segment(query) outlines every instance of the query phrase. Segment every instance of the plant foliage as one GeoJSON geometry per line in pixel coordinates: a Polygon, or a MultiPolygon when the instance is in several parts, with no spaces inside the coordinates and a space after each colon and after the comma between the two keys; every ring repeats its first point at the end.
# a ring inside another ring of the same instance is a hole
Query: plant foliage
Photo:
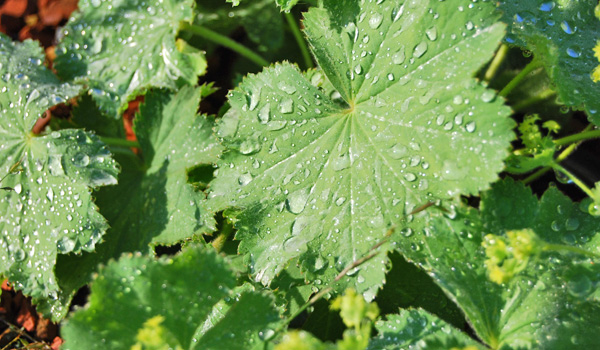
{"type": "Polygon", "coordinates": [[[78,10],[59,33],[55,61],[46,63],[41,48],[33,41],[17,43],[0,34],[0,208],[0,273],[18,290],[31,297],[42,315],[62,322],[63,349],[222,349],[327,350],[422,349],[599,349],[600,303],[600,186],[596,178],[583,176],[565,161],[582,142],[599,137],[596,99],[599,81],[598,7],[595,1],[358,0],[318,1],[251,0],[81,0],[78,10]],[[69,119],[54,118],[39,134],[31,129],[57,103],[70,107],[69,119]],[[73,294],[89,283],[91,292],[87,305],[68,314],[73,294]],[[133,133],[127,134],[121,116],[141,100],[133,121],[133,133]],[[219,83],[232,88],[227,95],[219,83]]]}

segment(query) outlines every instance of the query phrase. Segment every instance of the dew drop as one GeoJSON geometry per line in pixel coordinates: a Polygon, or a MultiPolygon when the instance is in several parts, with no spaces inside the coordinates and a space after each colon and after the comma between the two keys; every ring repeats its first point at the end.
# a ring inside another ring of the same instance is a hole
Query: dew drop
{"type": "Polygon", "coordinates": [[[257,139],[253,138],[249,138],[241,143],[240,148],[240,153],[245,154],[250,154],[255,153],[259,151],[261,147],[259,142],[257,139]]]}
{"type": "Polygon", "coordinates": [[[16,184],[14,187],[14,189],[15,193],[20,194],[22,191],[22,185],[20,184],[16,184]]]}
{"type": "Polygon", "coordinates": [[[85,167],[89,165],[90,161],[90,159],[88,155],[80,152],[76,154],[72,159],[73,164],[78,167],[85,167]]]}
{"type": "Polygon", "coordinates": [[[492,102],[495,98],[496,95],[494,91],[488,90],[487,90],[482,93],[481,98],[482,101],[487,103],[492,102]]]}
{"type": "Polygon", "coordinates": [[[288,114],[292,112],[293,110],[293,100],[289,98],[286,98],[282,100],[279,106],[279,109],[281,113],[288,114]]]}
{"type": "Polygon", "coordinates": [[[391,147],[388,151],[389,154],[391,158],[396,159],[400,159],[408,154],[408,150],[406,146],[403,145],[398,143],[391,147]]]}
{"type": "Polygon", "coordinates": [[[576,29],[576,27],[572,27],[569,22],[565,20],[561,22],[561,27],[565,33],[571,35],[575,33],[576,29]]]}
{"type": "Polygon", "coordinates": [[[437,39],[437,31],[436,27],[432,27],[426,30],[426,36],[427,36],[429,40],[434,41],[437,39]]]}
{"type": "Polygon", "coordinates": [[[428,44],[424,41],[420,43],[414,48],[413,56],[417,58],[419,58],[423,56],[426,52],[428,49],[428,44]]]}
{"type": "Polygon", "coordinates": [[[265,124],[269,122],[270,118],[270,103],[268,103],[260,109],[258,113],[258,118],[260,123],[265,124]]]}
{"type": "Polygon", "coordinates": [[[578,48],[574,47],[569,47],[571,48],[567,48],[566,51],[567,55],[573,58],[578,58],[581,56],[581,52],[578,48]]]}
{"type": "Polygon", "coordinates": [[[54,197],[54,193],[52,189],[53,188],[49,188],[46,195],[47,199],[51,202],[52,202],[54,197]]]}
{"type": "Polygon", "coordinates": [[[294,94],[297,90],[295,86],[291,85],[288,84],[284,82],[280,82],[278,85],[279,89],[290,95],[294,94]]]}
{"type": "Polygon", "coordinates": [[[475,131],[476,127],[476,123],[473,121],[469,121],[465,126],[465,130],[466,128],[467,132],[472,133],[475,131]]]}
{"type": "Polygon", "coordinates": [[[474,25],[472,21],[468,21],[467,23],[466,21],[465,28],[468,30],[473,30],[474,26],[474,25]]]}
{"type": "Polygon", "coordinates": [[[369,20],[369,26],[373,29],[377,29],[381,24],[383,19],[383,15],[379,13],[374,13],[369,20]]]}
{"type": "Polygon", "coordinates": [[[387,76],[387,77],[389,81],[393,81],[394,79],[394,75],[391,73],[390,72],[387,76]]]}
{"type": "Polygon", "coordinates": [[[245,186],[251,182],[252,180],[252,175],[249,173],[244,173],[238,177],[238,181],[239,185],[244,186],[245,186]]]}
{"type": "Polygon", "coordinates": [[[576,218],[568,218],[565,223],[565,227],[567,231],[574,231],[578,229],[579,227],[579,220],[576,218]]]}
{"type": "Polygon", "coordinates": [[[337,206],[341,206],[346,200],[346,198],[344,197],[339,197],[335,202],[335,203],[337,206]]]}
{"type": "Polygon", "coordinates": [[[359,64],[355,66],[354,71],[357,75],[363,74],[362,73],[362,66],[359,64]]]}
{"type": "Polygon", "coordinates": [[[412,173],[406,173],[404,176],[404,177],[407,181],[412,182],[416,180],[416,175],[412,173]]]}
{"type": "Polygon", "coordinates": [[[296,191],[289,194],[286,200],[286,207],[291,213],[296,214],[300,214],[304,209],[306,205],[309,195],[309,189],[301,189],[296,191]]]}
{"type": "Polygon", "coordinates": [[[545,2],[540,5],[540,10],[545,12],[549,12],[550,11],[555,7],[555,3],[552,1],[548,2],[545,2]]]}
{"type": "Polygon", "coordinates": [[[334,159],[333,166],[334,170],[339,171],[348,168],[351,164],[349,155],[345,153],[334,159]]]}
{"type": "Polygon", "coordinates": [[[402,64],[405,60],[404,46],[401,49],[392,56],[392,63],[398,65],[402,64]]]}
{"type": "Polygon", "coordinates": [[[57,242],[57,247],[59,252],[64,254],[65,253],[71,252],[75,247],[75,241],[72,240],[67,237],[64,237],[57,242]]]}

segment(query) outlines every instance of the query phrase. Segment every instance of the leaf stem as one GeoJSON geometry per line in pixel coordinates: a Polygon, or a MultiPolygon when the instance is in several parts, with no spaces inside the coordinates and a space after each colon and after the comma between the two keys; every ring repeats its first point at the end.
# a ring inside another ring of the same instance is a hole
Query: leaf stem
{"type": "Polygon", "coordinates": [[[549,251],[555,251],[559,252],[561,251],[565,251],[582,255],[594,258],[600,258],[600,255],[578,247],[558,244],[545,244],[544,246],[544,250],[549,251]]]}
{"type": "Polygon", "coordinates": [[[485,73],[484,78],[485,81],[490,82],[495,76],[501,65],[505,59],[509,50],[509,48],[506,44],[502,44],[497,52],[485,73]]]}
{"type": "MultiPolygon", "coordinates": [[[[582,140],[575,141],[564,150],[556,157],[555,162],[558,163],[562,162],[565,159],[579,146],[579,142],[584,141],[582,140]]],[[[534,173],[521,181],[525,184],[528,184],[532,182],[543,175],[553,167],[548,166],[538,170],[534,173]]],[[[580,134],[584,134],[590,131],[594,125],[590,124],[585,128],[584,128],[580,134]]],[[[563,139],[559,139],[554,141],[555,142],[563,139]]],[[[568,136],[564,138],[571,137],[568,136]]]]}
{"type": "Polygon", "coordinates": [[[512,107],[513,111],[515,112],[519,112],[523,110],[552,96],[556,94],[556,91],[553,90],[548,88],[544,90],[537,95],[529,98],[513,106],[512,107]]]}
{"type": "Polygon", "coordinates": [[[289,12],[284,12],[284,15],[294,37],[298,45],[302,55],[306,68],[314,68],[314,64],[313,62],[308,48],[297,23],[293,15],[289,12]]]}
{"type": "Polygon", "coordinates": [[[131,141],[126,139],[121,138],[107,137],[100,136],[100,140],[104,143],[109,146],[116,147],[127,147],[140,148],[140,146],[139,142],[135,141],[131,141]]]}
{"type": "Polygon", "coordinates": [[[192,24],[188,22],[182,21],[180,24],[180,31],[187,31],[191,33],[202,37],[234,51],[258,65],[262,67],[270,65],[269,62],[253,51],[228,37],[201,26],[192,24]]]}
{"type": "Polygon", "coordinates": [[[499,95],[505,97],[513,91],[529,73],[542,66],[540,61],[535,58],[525,66],[522,71],[517,74],[499,93],[499,95]]]}
{"type": "Polygon", "coordinates": [[[600,138],[600,128],[595,130],[587,131],[571,135],[558,139],[554,140],[554,143],[559,146],[570,144],[588,140],[596,138],[600,138]]]}
{"type": "Polygon", "coordinates": [[[561,172],[566,175],[569,179],[588,195],[590,198],[595,199],[595,196],[591,189],[586,185],[578,178],[563,167],[557,163],[553,163],[551,167],[557,171],[561,172]]]}
{"type": "Polygon", "coordinates": [[[230,236],[233,231],[233,226],[228,220],[224,218],[223,225],[223,226],[218,235],[211,243],[213,247],[217,252],[221,252],[227,240],[230,236]]]}

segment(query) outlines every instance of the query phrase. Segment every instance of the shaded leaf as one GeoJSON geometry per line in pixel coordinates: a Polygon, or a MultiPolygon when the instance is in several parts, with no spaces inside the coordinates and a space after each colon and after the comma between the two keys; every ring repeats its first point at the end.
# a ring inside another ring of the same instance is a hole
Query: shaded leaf
{"type": "Polygon", "coordinates": [[[557,89],[559,95],[564,104],[586,111],[591,122],[600,126],[600,117],[598,113],[600,106],[597,97],[600,92],[600,85],[592,80],[591,76],[594,69],[598,64],[593,49],[600,34],[600,21],[594,15],[594,8],[599,2],[592,0],[563,1],[505,0],[500,2],[500,9],[504,12],[502,20],[509,25],[509,34],[506,39],[510,43],[523,47],[533,52],[536,58],[541,61],[557,89]]]}

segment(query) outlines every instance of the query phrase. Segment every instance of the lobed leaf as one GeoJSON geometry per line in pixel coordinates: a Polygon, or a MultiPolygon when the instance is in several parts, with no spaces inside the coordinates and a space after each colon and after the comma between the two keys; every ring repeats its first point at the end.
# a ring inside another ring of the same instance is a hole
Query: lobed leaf
{"type": "Polygon", "coordinates": [[[150,87],[175,88],[187,84],[196,85],[197,76],[203,74],[206,64],[203,54],[181,41],[175,41],[180,21],[191,21],[193,17],[193,0],[136,0],[132,1],[116,0],[81,0],[79,4],[79,12],[74,15],[62,30],[62,38],[57,48],[57,57],[54,64],[61,77],[86,85],[101,109],[109,115],[117,116],[120,108],[131,98],[150,87]]]}
{"type": "Polygon", "coordinates": [[[576,347],[598,347],[598,339],[591,324],[599,324],[599,305],[594,295],[594,285],[600,282],[596,259],[577,252],[585,250],[597,254],[600,250],[597,233],[600,228],[600,220],[579,209],[576,205],[555,189],[551,189],[538,201],[526,187],[511,180],[498,183],[482,196],[481,213],[466,209],[459,209],[451,213],[449,218],[439,218],[417,230],[404,232],[407,239],[398,241],[403,254],[426,270],[464,312],[468,320],[480,339],[494,349],[508,348],[529,349],[554,349],[576,347]],[[524,270],[501,285],[490,281],[485,261],[487,253],[482,245],[485,236],[490,233],[503,238],[508,232],[522,229],[532,230],[541,240],[536,247],[544,249],[539,255],[531,259],[524,270]]]}
{"type": "Polygon", "coordinates": [[[594,15],[594,8],[599,2],[591,0],[563,1],[511,0],[500,1],[499,8],[504,12],[502,20],[508,24],[508,34],[506,40],[510,43],[520,46],[533,52],[536,58],[542,62],[546,71],[555,85],[560,98],[564,104],[579,109],[584,109],[587,113],[589,120],[595,124],[600,126],[600,117],[598,113],[600,106],[597,97],[600,92],[600,85],[592,80],[591,74],[598,63],[593,50],[600,35],[600,21],[594,15]]]}
{"type": "Polygon", "coordinates": [[[421,309],[406,309],[397,314],[388,315],[386,321],[381,321],[376,324],[378,335],[370,340],[368,349],[377,350],[423,349],[467,349],[471,350],[484,349],[484,347],[466,335],[435,316],[421,309]]]}
{"type": "MultiPolygon", "coordinates": [[[[231,109],[219,124],[218,132],[229,152],[224,154],[210,186],[209,205],[214,212],[231,207],[229,215],[236,218],[241,252],[246,255],[256,280],[268,284],[293,259],[300,261],[307,277],[317,285],[331,283],[339,273],[385,237],[386,231],[414,209],[432,200],[463,194],[475,194],[497,178],[511,138],[513,122],[506,118],[509,112],[495,96],[471,78],[477,68],[491,56],[503,35],[503,25],[493,23],[493,3],[423,1],[388,1],[384,3],[347,1],[328,2],[325,8],[313,8],[306,15],[305,28],[313,53],[334,90],[331,94],[314,86],[292,65],[284,63],[266,69],[260,74],[248,76],[230,96],[231,109]]],[[[338,292],[351,285],[371,299],[384,281],[387,258],[379,255],[353,270],[339,283],[338,292]]]]}
{"type": "Polygon", "coordinates": [[[65,314],[73,292],[64,292],[54,272],[57,255],[94,250],[108,226],[92,200],[90,189],[117,183],[118,167],[101,141],[93,134],[79,130],[63,130],[40,136],[32,134],[31,130],[37,119],[50,107],[77,95],[79,89],[69,84],[61,83],[43,64],[43,53],[38,44],[31,41],[14,44],[5,35],[0,35],[0,73],[1,79],[0,108],[3,114],[0,123],[0,173],[4,176],[2,186],[12,189],[0,192],[0,207],[3,214],[0,220],[0,272],[18,289],[38,303],[38,311],[57,320],[65,314]]]}
{"type": "MultiPolygon", "coordinates": [[[[202,203],[203,195],[196,192],[192,185],[188,184],[187,170],[200,164],[210,164],[216,161],[222,149],[212,134],[213,120],[197,113],[203,88],[186,87],[175,93],[164,90],[153,90],[147,93],[134,120],[134,127],[142,153],[142,161],[134,155],[118,158],[123,170],[119,185],[98,193],[98,202],[104,216],[108,219],[111,226],[110,234],[99,248],[96,254],[85,256],[69,264],[81,266],[91,270],[99,263],[105,263],[111,258],[118,258],[123,252],[149,252],[154,245],[172,245],[195,234],[211,232],[216,228],[212,213],[208,212],[202,203]]],[[[87,280],[79,282],[85,285],[87,280]]]]}
{"type": "Polygon", "coordinates": [[[166,348],[183,349],[255,349],[264,344],[258,332],[274,328],[280,321],[278,312],[273,305],[273,298],[267,293],[244,291],[238,296],[223,318],[206,328],[204,321],[210,318],[220,300],[235,297],[231,289],[235,286],[235,277],[224,261],[213,252],[199,247],[189,247],[173,258],[155,259],[138,255],[122,257],[119,261],[112,261],[102,269],[92,285],[92,292],[87,307],[74,313],[63,326],[62,330],[65,341],[63,349],[134,349],[148,343],[155,346],[161,341],[166,348]],[[164,336],[151,342],[148,336],[164,336]],[[235,316],[237,323],[231,323],[235,316]]]}

